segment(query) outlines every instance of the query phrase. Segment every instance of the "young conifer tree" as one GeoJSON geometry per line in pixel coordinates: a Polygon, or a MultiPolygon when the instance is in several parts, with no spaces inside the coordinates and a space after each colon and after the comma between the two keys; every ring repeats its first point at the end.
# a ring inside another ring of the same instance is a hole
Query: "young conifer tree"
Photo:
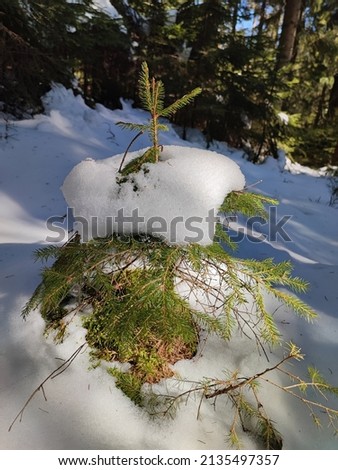
{"type": "MultiPolygon", "coordinates": [[[[258,260],[236,258],[231,251],[235,246],[222,226],[218,224],[213,244],[205,246],[194,243],[186,245],[170,245],[164,240],[147,235],[136,234],[125,239],[116,234],[106,238],[97,238],[82,244],[76,235],[64,246],[48,246],[36,251],[36,258],[42,261],[54,258],[54,264],[43,269],[41,282],[22,311],[24,317],[38,307],[49,328],[58,330],[57,339],[62,340],[68,325],[77,313],[85,312],[83,324],[87,331],[86,340],[93,350],[96,357],[130,364],[127,372],[115,367],[110,369],[118,387],[138,405],[149,405],[149,398],[141,387],[175,375],[172,366],[178,360],[192,358],[197,350],[201,331],[214,334],[227,342],[237,330],[257,343],[257,354],[268,356],[267,349],[284,343],[273,314],[267,309],[264,298],[267,293],[291,309],[299,316],[310,322],[317,314],[299,298],[279,287],[298,293],[306,291],[307,283],[292,274],[292,266],[289,262],[275,263],[272,259],[258,260]],[[181,295],[176,287],[181,283],[188,286],[189,295],[181,295]],[[197,307],[190,304],[190,294],[196,299],[197,307]]],[[[295,345],[290,345],[288,355],[275,366],[247,377],[234,370],[227,379],[203,381],[190,393],[201,392],[201,399],[212,399],[221,394],[226,395],[234,406],[234,422],[230,434],[232,445],[239,445],[236,430],[240,426],[249,428],[270,449],[282,448],[282,439],[259,399],[258,383],[270,370],[277,370],[294,382],[291,393],[306,406],[324,411],[332,423],[338,419],[338,412],[303,396],[308,388],[317,389],[326,400],[326,393],[338,394],[338,389],[329,384],[315,371],[308,382],[283,370],[280,366],[287,361],[303,359],[295,345]],[[296,386],[299,393],[292,393],[296,386]]],[[[163,85],[154,79],[150,80],[148,68],[144,62],[139,83],[139,92],[146,108],[151,114],[150,123],[142,124],[123,123],[126,128],[149,133],[153,144],[148,152],[126,165],[127,174],[141,170],[144,163],[156,163],[160,157],[158,131],[166,129],[159,121],[159,117],[167,117],[192,100],[201,91],[197,89],[165,108],[163,85]]],[[[236,190],[228,195],[219,209],[224,214],[241,213],[247,216],[268,217],[264,204],[276,204],[272,198],[236,190]]],[[[169,398],[168,411],[177,400],[177,395],[169,398]]]]}
{"type": "Polygon", "coordinates": [[[160,131],[168,131],[169,129],[167,125],[160,122],[160,118],[169,118],[182,108],[192,102],[195,97],[203,91],[198,87],[165,108],[164,103],[165,91],[163,82],[154,78],[150,78],[148,65],[144,61],[141,66],[141,71],[138,82],[138,90],[143,108],[150,113],[150,119],[148,124],[140,124],[121,122],[116,123],[126,129],[138,132],[137,136],[133,139],[131,143],[135,141],[137,137],[144,133],[148,133],[153,146],[143,155],[129,164],[122,170],[124,159],[121,161],[120,172],[124,175],[136,171],[145,162],[157,163],[160,157],[160,147],[158,137],[160,131]]]}

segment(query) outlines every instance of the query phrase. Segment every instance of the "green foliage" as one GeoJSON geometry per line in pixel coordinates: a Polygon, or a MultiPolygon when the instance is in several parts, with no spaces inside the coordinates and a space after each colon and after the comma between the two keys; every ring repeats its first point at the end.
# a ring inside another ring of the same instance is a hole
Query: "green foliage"
{"type": "MultiPolygon", "coordinates": [[[[277,205],[278,201],[268,196],[247,192],[249,191],[232,191],[225,199],[219,209],[219,212],[228,215],[240,213],[248,217],[259,216],[266,220],[269,217],[264,204],[277,205]]],[[[134,172],[140,171],[142,167],[145,171],[144,163],[155,163],[155,159],[152,147],[151,148],[142,155],[134,159],[123,168],[122,174],[126,176],[134,172]]],[[[222,242],[233,250],[237,249],[237,245],[231,240],[231,238],[224,229],[223,225],[219,223],[216,225],[215,238],[216,242],[222,242]]],[[[125,178],[121,178],[120,182],[127,181],[125,178]]],[[[217,249],[218,244],[215,244],[213,249],[217,249]]],[[[198,258],[194,261],[198,262],[198,258]]]]}
{"type": "Polygon", "coordinates": [[[158,137],[159,131],[167,131],[169,126],[159,123],[160,118],[167,118],[173,115],[179,110],[193,101],[196,96],[202,92],[201,88],[196,88],[167,107],[164,106],[165,89],[162,81],[154,78],[150,79],[148,66],[146,62],[142,62],[138,86],[139,97],[145,110],[149,111],[151,116],[149,124],[137,124],[120,122],[116,123],[124,128],[136,131],[140,133],[148,132],[152,144],[152,148],[139,158],[138,162],[133,162],[121,172],[124,176],[134,171],[138,171],[143,163],[148,162],[155,163],[158,161],[160,153],[158,137]]]}
{"type": "Polygon", "coordinates": [[[281,450],[283,446],[283,442],[282,437],[278,431],[275,427],[275,423],[270,419],[263,416],[260,416],[257,423],[257,433],[262,440],[266,449],[271,450],[281,450]]]}
{"type": "Polygon", "coordinates": [[[263,219],[267,220],[268,214],[265,208],[264,204],[277,205],[278,201],[270,197],[263,195],[246,192],[233,191],[226,197],[223,203],[220,208],[220,212],[224,212],[225,214],[240,213],[248,217],[258,216],[263,218],[263,219]]]}
{"type": "MultiPolygon", "coordinates": [[[[263,404],[258,402],[258,382],[252,380],[245,386],[235,387],[241,383],[237,375],[230,378],[235,390],[229,393],[230,398],[237,412],[234,416],[234,419],[228,437],[232,447],[241,448],[241,441],[238,436],[239,420],[244,428],[251,431],[263,445],[266,450],[281,450],[283,447],[283,438],[277,429],[273,420],[266,414],[263,404]]],[[[212,383],[210,383],[211,388],[214,388],[212,383]]],[[[220,390],[212,391],[213,394],[220,390]]],[[[207,392],[210,393],[210,386],[207,392]]]]}
{"type": "Polygon", "coordinates": [[[280,334],[272,315],[266,309],[264,303],[265,291],[273,295],[308,320],[314,319],[315,313],[298,298],[277,288],[281,285],[297,292],[305,291],[306,283],[291,276],[291,265],[287,262],[276,264],[271,260],[238,260],[222,250],[217,242],[209,246],[192,245],[184,246],[173,246],[155,238],[132,237],[127,240],[114,236],[108,239],[97,239],[81,244],[76,238],[63,247],[47,247],[36,251],[36,258],[45,261],[52,256],[56,259],[52,266],[44,268],[41,283],[23,310],[24,317],[39,306],[42,315],[48,324],[63,326],[63,318],[70,312],[66,307],[70,299],[77,302],[77,310],[90,304],[93,310],[84,320],[88,343],[108,357],[131,363],[133,372],[144,381],[152,382],[155,377],[170,375],[169,364],[179,357],[191,357],[197,348],[200,327],[229,340],[235,328],[246,329],[264,351],[264,343],[272,345],[280,343],[280,334]],[[191,295],[197,296],[203,292],[209,299],[209,307],[192,308],[188,302],[191,295]],[[189,293],[179,295],[176,287],[182,282],[186,284],[189,293]],[[219,283],[211,286],[208,281],[211,272],[219,278],[219,283]],[[246,307],[249,301],[256,307],[248,312],[246,307]]]}
{"type": "Polygon", "coordinates": [[[79,80],[85,95],[96,99],[105,98],[105,103],[117,105],[120,94],[113,101],[110,90],[102,91],[102,87],[117,86],[116,79],[120,79],[120,73],[124,72],[128,56],[129,40],[121,30],[118,22],[93,7],[91,0],[83,0],[79,2],[69,2],[65,0],[51,0],[47,2],[40,0],[28,0],[24,2],[16,0],[2,0],[0,7],[0,47],[1,51],[0,68],[2,87],[0,87],[0,101],[4,101],[8,111],[18,115],[27,109],[35,112],[39,110],[41,96],[50,88],[51,82],[58,82],[70,87],[75,74],[79,80]],[[115,61],[119,63],[119,68],[115,66],[115,61]]]}
{"type": "Polygon", "coordinates": [[[134,375],[128,372],[124,372],[115,367],[116,368],[109,368],[108,371],[116,380],[116,386],[133,402],[140,407],[143,403],[143,399],[141,391],[142,383],[141,379],[134,375]]]}
{"type": "Polygon", "coordinates": [[[49,88],[51,82],[59,82],[69,86],[75,75],[89,103],[100,102],[113,109],[120,106],[120,97],[129,98],[154,113],[149,126],[133,126],[134,130],[149,133],[154,143],[153,158],[158,159],[159,153],[156,132],[165,130],[165,125],[158,122],[160,116],[171,119],[182,128],[184,138],[188,127],[196,127],[203,131],[208,145],[214,139],[226,141],[232,146],[243,148],[253,162],[261,162],[267,154],[278,158],[278,147],[284,147],[296,161],[315,167],[336,163],[336,121],[337,107],[333,83],[337,68],[338,37],[335,1],[309,2],[303,10],[296,34],[296,42],[292,59],[281,68],[278,58],[280,27],[285,10],[285,2],[250,2],[207,0],[199,2],[170,0],[151,2],[111,0],[121,17],[114,19],[94,8],[91,0],[72,2],[64,0],[25,0],[2,0],[0,8],[0,72],[2,84],[0,95],[5,110],[20,116],[27,108],[34,112],[40,111],[40,98],[49,88]],[[142,73],[142,98],[135,96],[135,71],[145,60],[161,81],[150,80],[146,68],[142,73]],[[176,101],[181,92],[187,93],[197,85],[203,88],[203,95],[191,106],[181,108],[176,101]],[[277,116],[281,110],[289,116],[299,115],[299,125],[284,125],[277,116]],[[162,113],[155,113],[156,107],[149,94],[158,101],[162,113]],[[162,95],[165,86],[167,96],[162,95]]]}
{"type": "Polygon", "coordinates": [[[204,93],[193,108],[181,110],[174,116],[175,123],[183,126],[183,137],[186,127],[197,127],[204,131],[208,144],[212,139],[225,140],[233,146],[244,148],[253,162],[262,161],[267,154],[277,158],[279,146],[290,149],[294,158],[311,165],[322,166],[332,159],[334,146],[325,139],[325,132],[332,136],[334,142],[336,125],[329,120],[327,111],[333,78],[337,69],[337,25],[334,2],[310,2],[303,11],[303,15],[297,31],[296,48],[292,61],[277,72],[278,50],[277,46],[284,9],[282,2],[254,2],[249,5],[245,2],[209,0],[198,2],[188,1],[179,2],[169,1],[158,3],[152,8],[137,1],[131,3],[135,10],[148,18],[149,35],[142,37],[134,56],[147,60],[153,70],[160,75],[171,97],[177,96],[179,90],[188,90],[197,84],[202,86],[204,93]],[[301,130],[294,132],[277,117],[280,111],[292,116],[297,112],[300,116],[301,130]],[[177,7],[176,21],[168,21],[169,11],[177,7]],[[318,128],[322,134],[319,144],[314,136],[318,128]],[[251,22],[254,26],[244,29],[242,20],[251,22]],[[302,157],[306,152],[306,160],[302,157]]]}
{"type": "MultiPolygon", "coordinates": [[[[156,163],[156,153],[153,147],[147,149],[145,153],[137,157],[132,160],[122,168],[120,166],[120,172],[122,176],[118,180],[119,184],[128,181],[128,175],[134,173],[138,173],[143,168],[145,172],[147,167],[143,166],[148,163],[156,163]]],[[[124,158],[121,164],[122,165],[124,158]]]]}
{"type": "Polygon", "coordinates": [[[335,156],[335,148],[337,144],[337,134],[336,130],[338,124],[337,119],[330,123],[327,122],[322,124],[315,128],[312,126],[304,126],[304,122],[297,125],[290,125],[287,131],[287,135],[284,144],[285,148],[287,149],[293,160],[299,162],[304,165],[316,168],[322,167],[324,163],[327,165],[337,165],[338,162],[335,156]]]}
{"type": "Polygon", "coordinates": [[[35,252],[38,259],[45,260],[52,256],[56,259],[54,264],[42,271],[42,281],[23,310],[24,317],[39,306],[42,315],[48,324],[62,326],[62,320],[68,312],[64,305],[67,299],[75,299],[80,306],[91,304],[93,311],[85,320],[83,325],[88,329],[87,342],[102,352],[123,361],[131,361],[134,365],[135,371],[144,379],[151,381],[151,376],[159,374],[160,362],[165,366],[166,362],[155,354],[161,345],[163,358],[169,357],[173,354],[184,354],[191,356],[195,350],[198,339],[198,330],[194,312],[175,290],[175,282],[176,265],[182,255],[181,249],[169,246],[158,240],[132,239],[125,241],[115,237],[108,239],[99,239],[86,243],[80,243],[75,240],[62,247],[47,247],[35,252]],[[145,364],[153,366],[147,371],[145,364]],[[176,347],[177,351],[171,351],[172,345],[176,347]]]}
{"type": "Polygon", "coordinates": [[[1,78],[0,99],[5,105],[3,110],[20,116],[28,107],[36,111],[40,103],[40,96],[47,91],[51,80],[66,82],[69,77],[68,73],[64,71],[48,51],[46,45],[39,44],[39,32],[34,20],[35,6],[33,1],[31,18],[27,13],[27,7],[17,0],[3,0],[0,6],[0,51],[0,72],[1,78]],[[35,79],[38,75],[39,80],[35,79]]]}
{"type": "Polygon", "coordinates": [[[319,393],[329,393],[338,396],[338,387],[334,387],[326,381],[326,380],[321,374],[318,370],[318,369],[313,366],[309,366],[308,369],[308,374],[310,379],[310,383],[306,386],[314,389],[319,393]]]}

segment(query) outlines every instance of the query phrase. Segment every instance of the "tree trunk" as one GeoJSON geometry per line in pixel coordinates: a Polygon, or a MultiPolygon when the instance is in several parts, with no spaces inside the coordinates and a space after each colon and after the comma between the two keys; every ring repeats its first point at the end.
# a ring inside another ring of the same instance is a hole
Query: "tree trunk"
{"type": "Polygon", "coordinates": [[[236,34],[237,23],[238,21],[239,6],[238,1],[237,1],[234,6],[233,10],[232,21],[232,33],[235,34],[236,34]]]}
{"type": "MultiPolygon", "coordinates": [[[[331,164],[335,166],[338,165],[338,141],[334,151],[331,161],[331,164]]],[[[338,194],[337,195],[338,197],[338,194]]]]}
{"type": "Polygon", "coordinates": [[[295,48],[297,32],[301,18],[302,14],[302,9],[303,0],[286,0],[284,14],[282,29],[279,42],[278,51],[278,56],[277,67],[280,68],[290,63],[293,57],[295,52],[295,48]]]}
{"type": "Polygon", "coordinates": [[[316,129],[319,125],[319,124],[323,118],[323,111],[326,97],[327,87],[327,86],[328,85],[324,84],[322,90],[321,96],[320,97],[316,114],[313,125],[316,129]]]}
{"type": "Polygon", "coordinates": [[[261,36],[265,22],[266,18],[265,19],[266,11],[266,0],[263,0],[260,9],[259,17],[260,15],[257,31],[257,35],[260,36],[261,36]]]}
{"type": "Polygon", "coordinates": [[[338,73],[336,73],[334,77],[334,83],[332,88],[330,92],[329,103],[327,115],[328,119],[333,119],[335,115],[335,111],[338,106],[338,73]]]}

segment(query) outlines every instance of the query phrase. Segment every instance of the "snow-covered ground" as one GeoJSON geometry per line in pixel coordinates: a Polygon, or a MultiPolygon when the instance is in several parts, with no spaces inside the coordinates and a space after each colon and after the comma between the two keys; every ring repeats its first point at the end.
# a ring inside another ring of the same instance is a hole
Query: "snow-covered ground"
{"type": "MultiPolygon", "coordinates": [[[[56,87],[44,99],[46,113],[29,120],[1,123],[0,129],[0,449],[226,449],[226,436],[231,419],[224,399],[218,401],[215,408],[210,404],[203,404],[197,420],[199,401],[192,398],[182,405],[174,420],[153,420],[142,410],[133,405],[114,385],[114,379],[105,372],[105,365],[91,370],[88,350],[82,352],[65,372],[45,385],[46,402],[42,393],[37,394],[26,409],[22,419],[8,432],[11,422],[34,389],[84,342],[85,332],[76,321],[70,325],[69,334],[63,344],[54,344],[52,337],[44,336],[44,322],[36,311],[24,322],[20,316],[21,309],[39,282],[40,265],[33,262],[32,252],[46,242],[46,238],[55,235],[45,223],[51,217],[63,217],[67,212],[67,206],[60,188],[74,166],[89,157],[96,160],[123,153],[132,136],[114,124],[119,121],[144,123],[147,118],[146,112],[132,108],[131,103],[123,102],[123,110],[110,111],[99,104],[94,110],[87,107],[80,98],[61,87],[56,87]]],[[[238,255],[258,259],[273,257],[276,261],[292,260],[295,273],[310,282],[311,288],[302,298],[318,312],[319,318],[312,324],[308,324],[283,307],[275,313],[278,324],[286,340],[292,340],[302,348],[306,360],[294,367],[295,374],[303,374],[307,365],[314,364],[332,384],[338,385],[338,291],[338,209],[329,205],[330,193],[328,179],[313,171],[300,166],[271,159],[259,166],[246,162],[241,151],[234,151],[222,143],[215,143],[211,149],[228,156],[239,165],[246,179],[246,185],[257,191],[276,198],[280,201],[277,212],[271,214],[273,223],[262,225],[259,221],[247,228],[248,234],[239,244],[238,255]],[[267,236],[260,243],[254,237],[255,231],[267,236]]],[[[180,362],[174,367],[179,377],[198,381],[204,377],[222,377],[223,371],[238,369],[244,374],[254,373],[267,367],[265,358],[258,356],[255,343],[236,336],[228,345],[211,337],[193,360],[180,362]]],[[[283,436],[285,449],[338,449],[338,441],[327,427],[316,429],[306,408],[281,392],[263,387],[262,400],[283,436]]],[[[182,141],[171,126],[170,131],[161,135],[161,144],[204,147],[203,138],[196,132],[191,132],[190,142],[182,141]]],[[[249,450],[259,446],[249,434],[242,434],[243,446],[249,450]]],[[[149,145],[147,137],[143,136],[135,142],[132,151],[149,145]]],[[[282,356],[280,350],[270,355],[270,366],[282,356]]],[[[173,389],[178,385],[172,380],[161,385],[162,389],[173,389]]],[[[269,308],[272,312],[277,306],[268,298],[269,308]]],[[[326,404],[338,408],[338,401],[334,399],[326,404]]]]}

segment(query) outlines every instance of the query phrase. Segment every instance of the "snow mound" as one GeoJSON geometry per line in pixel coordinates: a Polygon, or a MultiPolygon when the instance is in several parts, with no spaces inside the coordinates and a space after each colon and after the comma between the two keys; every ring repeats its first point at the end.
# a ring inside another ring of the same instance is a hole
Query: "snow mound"
{"type": "MultiPolygon", "coordinates": [[[[193,242],[205,245],[212,243],[214,236],[218,210],[224,199],[231,191],[244,189],[245,179],[238,165],[229,158],[215,152],[200,149],[170,145],[164,147],[160,160],[157,164],[147,164],[139,173],[129,175],[127,182],[119,182],[118,170],[123,154],[101,160],[86,159],[76,166],[65,179],[62,190],[68,205],[72,209],[75,221],[74,229],[78,231],[84,241],[97,237],[109,236],[113,233],[124,234],[148,234],[161,237],[171,244],[185,244],[193,242]]],[[[144,149],[129,154],[125,164],[144,153],[144,149]]]]}

